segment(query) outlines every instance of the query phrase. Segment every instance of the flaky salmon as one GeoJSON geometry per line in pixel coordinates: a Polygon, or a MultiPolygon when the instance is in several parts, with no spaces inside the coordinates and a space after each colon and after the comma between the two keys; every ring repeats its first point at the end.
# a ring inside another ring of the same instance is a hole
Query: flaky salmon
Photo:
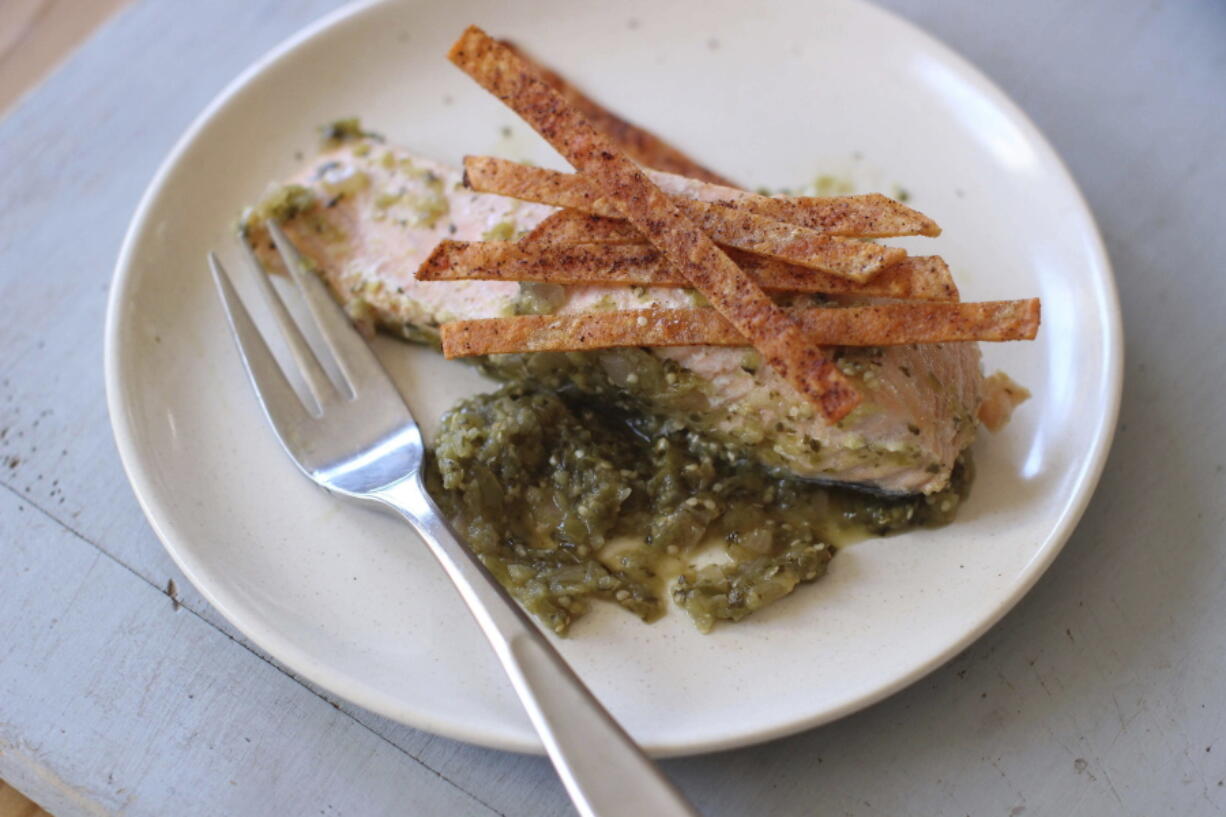
{"type": "MultiPolygon", "coordinates": [[[[855,382],[863,401],[851,414],[832,426],[749,349],[691,347],[549,355],[534,363],[510,355],[485,362],[495,376],[548,376],[579,389],[615,390],[640,409],[669,416],[769,466],[803,478],[856,485],[891,494],[933,493],[947,486],[956,460],[975,438],[984,382],[977,343],[837,350],[839,368],[855,382]]],[[[691,307],[701,300],[691,290],[600,286],[564,287],[476,281],[417,281],[415,271],[441,239],[515,241],[555,209],[467,189],[459,171],[409,154],[363,134],[338,140],[244,216],[243,228],[266,267],[275,271],[280,263],[261,225],[264,219],[276,218],[358,324],[421,342],[436,340],[438,325],[449,320],[548,312],[562,313],[647,307],[691,307]]]]}

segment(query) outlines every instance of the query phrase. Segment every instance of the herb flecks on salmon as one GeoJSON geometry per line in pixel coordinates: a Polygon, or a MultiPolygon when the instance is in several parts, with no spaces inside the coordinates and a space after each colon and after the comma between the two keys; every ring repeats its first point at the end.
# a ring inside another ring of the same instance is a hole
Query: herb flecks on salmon
{"type": "MultiPolygon", "coordinates": [[[[685,398],[677,399],[675,382],[659,384],[626,368],[625,356],[615,351],[552,355],[547,377],[581,390],[613,390],[645,412],[669,417],[781,472],[808,479],[854,484],[890,494],[935,493],[946,486],[958,455],[974,440],[983,380],[977,343],[838,350],[836,364],[862,395],[862,404],[837,424],[827,425],[814,409],[751,350],[703,347],[652,349],[646,353],[671,365],[675,381],[685,380],[685,398]]],[[[686,308],[702,305],[700,295],[687,289],[613,286],[558,286],[479,281],[417,281],[414,272],[442,239],[473,241],[523,236],[554,210],[548,207],[466,189],[459,171],[360,136],[332,146],[253,210],[245,224],[264,263],[273,270],[279,263],[256,218],[276,216],[358,323],[433,344],[441,322],[471,318],[659,307],[686,308]]],[[[486,361],[487,370],[504,377],[535,376],[519,356],[495,356],[486,361]]]]}

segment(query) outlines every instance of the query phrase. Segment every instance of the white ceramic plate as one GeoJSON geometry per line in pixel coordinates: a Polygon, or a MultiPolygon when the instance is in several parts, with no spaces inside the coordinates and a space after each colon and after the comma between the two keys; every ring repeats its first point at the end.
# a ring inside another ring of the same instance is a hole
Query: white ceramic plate
{"type": "MultiPolygon", "coordinates": [[[[560,160],[507,111],[444,61],[447,45],[470,21],[526,44],[599,98],[746,185],[800,184],[823,172],[850,179],[861,189],[905,188],[946,230],[922,246],[949,259],[969,300],[1042,295],[1045,319],[1038,343],[986,347],[987,367],[1008,369],[1036,394],[1007,429],[976,444],[979,480],[956,525],[865,543],[842,552],[827,578],[743,623],[700,636],[678,610],[651,627],[609,607],[578,625],[560,649],[633,735],[654,754],[682,754],[749,744],[826,722],[877,701],[941,664],[996,622],[1035,582],[1070,534],[1099,476],[1115,423],[1121,375],[1121,333],[1112,276],[1093,219],[1059,159],[1026,117],[972,66],[905,22],[854,0],[740,2],[581,4],[559,0],[524,4],[466,1],[373,4],[332,16],[278,49],[239,78],[192,126],[153,181],[132,224],[118,265],[107,330],[107,383],[112,421],[125,466],[151,523],[175,560],[211,603],[257,644],[295,671],[346,698],[405,723],[471,742],[515,750],[537,751],[538,742],[474,624],[427,552],[398,521],[331,499],[301,478],[278,447],[243,376],[206,271],[205,252],[216,248],[237,267],[232,227],[241,208],[296,165],[295,152],[312,150],[316,125],[352,113],[418,153],[445,161],[493,150],[561,167],[560,160]]],[[[427,427],[458,396],[483,385],[471,371],[391,341],[381,341],[379,351],[427,427]]]]}

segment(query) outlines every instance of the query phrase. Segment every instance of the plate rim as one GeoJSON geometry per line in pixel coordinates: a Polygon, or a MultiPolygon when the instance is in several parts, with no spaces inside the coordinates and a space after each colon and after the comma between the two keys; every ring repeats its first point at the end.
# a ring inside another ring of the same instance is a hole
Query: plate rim
{"type": "MultiPolygon", "coordinates": [[[[393,706],[384,694],[358,686],[294,646],[290,640],[261,628],[220,600],[175,542],[189,538],[162,504],[140,451],[124,400],[127,382],[119,364],[124,350],[120,312],[132,284],[137,248],[154,215],[154,207],[182,158],[216,115],[269,68],[329,29],[397,0],[359,0],[334,10],[313,21],[264,53],[223,87],[180,136],[147,185],[125,234],[113,273],[104,327],[104,372],[108,413],[122,466],[145,517],[170,557],[205,600],[245,637],[292,672],[361,707],[431,733],[491,748],[530,754],[544,753],[538,740],[525,741],[496,730],[468,726],[435,716],[398,698],[393,706]]],[[[1101,271],[1097,283],[1103,296],[1105,410],[1094,425],[1090,450],[1059,515],[1010,590],[973,628],[906,673],[837,707],[759,729],[695,742],[644,746],[653,757],[684,756],[731,749],[777,739],[826,724],[873,705],[920,680],[979,639],[1019,603],[1053,563],[1076,528],[1099,484],[1116,432],[1122,394],[1124,363],[1124,329],[1113,267],[1094,214],[1066,163],[1026,112],[976,65],[919,25],[869,0],[840,0],[846,4],[864,6],[920,40],[976,86],[1017,126],[1072,195],[1071,202],[1087,225],[1087,252],[1101,271]]]]}

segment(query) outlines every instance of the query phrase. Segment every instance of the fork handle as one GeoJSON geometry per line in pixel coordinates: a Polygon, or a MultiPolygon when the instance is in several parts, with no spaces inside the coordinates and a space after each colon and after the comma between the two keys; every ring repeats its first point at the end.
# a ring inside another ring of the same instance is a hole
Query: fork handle
{"type": "Polygon", "coordinates": [[[516,602],[461,541],[424,488],[419,473],[385,489],[374,496],[401,513],[425,541],[449,575],[495,651],[576,808],[582,817],[700,817],[679,791],[605,709],[516,602]]]}

